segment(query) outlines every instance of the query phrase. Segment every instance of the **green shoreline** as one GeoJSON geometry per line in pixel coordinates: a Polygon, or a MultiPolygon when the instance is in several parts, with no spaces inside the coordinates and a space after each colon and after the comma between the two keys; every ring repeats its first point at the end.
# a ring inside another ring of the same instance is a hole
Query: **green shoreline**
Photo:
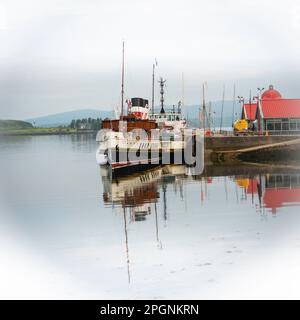
{"type": "Polygon", "coordinates": [[[48,135],[59,135],[80,134],[90,134],[98,132],[94,130],[79,130],[67,128],[30,128],[28,129],[19,129],[13,130],[15,129],[6,130],[0,129],[0,137],[11,136],[29,136],[48,135]]]}

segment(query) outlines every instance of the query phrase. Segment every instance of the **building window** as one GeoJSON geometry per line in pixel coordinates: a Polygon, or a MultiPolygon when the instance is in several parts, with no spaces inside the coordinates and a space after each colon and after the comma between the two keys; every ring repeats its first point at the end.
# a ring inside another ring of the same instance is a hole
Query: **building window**
{"type": "Polygon", "coordinates": [[[281,122],[280,121],[276,121],[275,124],[275,131],[281,131],[282,129],[281,122]]]}
{"type": "Polygon", "coordinates": [[[293,120],[290,122],[290,130],[293,131],[297,130],[297,122],[293,120]]]}
{"type": "Polygon", "coordinates": [[[282,123],[282,130],[285,131],[289,131],[289,122],[285,121],[282,123]]]}
{"type": "Polygon", "coordinates": [[[269,131],[273,131],[274,129],[274,123],[269,121],[267,121],[267,130],[269,131]]]}
{"type": "Polygon", "coordinates": [[[266,129],[269,131],[282,131],[282,128],[283,124],[282,120],[272,119],[266,121],[266,129]]]}
{"type": "Polygon", "coordinates": [[[300,131],[300,119],[267,119],[265,123],[266,126],[265,127],[267,131],[286,131],[284,132],[291,131],[300,131]]]}

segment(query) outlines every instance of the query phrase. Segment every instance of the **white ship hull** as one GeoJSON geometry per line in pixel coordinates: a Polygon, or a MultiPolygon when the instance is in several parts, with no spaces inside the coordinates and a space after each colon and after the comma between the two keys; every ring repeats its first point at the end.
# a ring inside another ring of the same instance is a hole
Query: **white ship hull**
{"type": "MultiPolygon", "coordinates": [[[[159,165],[161,161],[163,153],[172,155],[176,152],[183,152],[185,143],[181,138],[177,140],[174,137],[174,141],[170,140],[163,141],[159,140],[136,140],[129,136],[128,137],[124,137],[123,133],[109,131],[103,138],[99,145],[96,156],[97,162],[100,166],[106,165],[110,165],[113,172],[114,171],[119,170],[123,168],[132,169],[132,170],[136,167],[143,167],[159,165]]],[[[170,163],[172,163],[172,159],[170,159],[170,163]]]]}

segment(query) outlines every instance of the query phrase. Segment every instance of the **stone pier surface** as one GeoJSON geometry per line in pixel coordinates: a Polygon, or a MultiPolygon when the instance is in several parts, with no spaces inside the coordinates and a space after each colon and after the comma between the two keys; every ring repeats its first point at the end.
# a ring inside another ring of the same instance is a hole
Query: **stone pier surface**
{"type": "Polygon", "coordinates": [[[205,139],[205,150],[213,162],[223,162],[236,160],[253,161],[263,161],[286,160],[292,159],[295,160],[300,160],[300,136],[284,136],[249,136],[227,137],[209,137],[205,139]]]}

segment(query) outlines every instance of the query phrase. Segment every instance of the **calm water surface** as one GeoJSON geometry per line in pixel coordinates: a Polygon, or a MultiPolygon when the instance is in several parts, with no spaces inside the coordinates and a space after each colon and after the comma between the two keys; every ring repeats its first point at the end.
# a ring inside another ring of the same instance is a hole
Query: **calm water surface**
{"type": "MultiPolygon", "coordinates": [[[[74,285],[75,289],[91,298],[147,298],[222,297],[228,283],[237,280],[240,270],[249,265],[258,268],[257,257],[263,258],[275,251],[292,236],[293,246],[299,245],[297,233],[292,231],[299,224],[300,182],[300,171],[294,166],[286,167],[207,167],[203,177],[186,176],[186,168],[179,166],[169,166],[125,178],[111,180],[104,169],[97,167],[95,159],[96,143],[93,136],[69,136],[13,137],[0,140],[0,182],[1,200],[9,210],[1,215],[2,222],[17,230],[21,238],[35,250],[44,261],[60,269],[74,285]]],[[[77,297],[76,292],[69,292],[66,297],[77,297]]]]}

